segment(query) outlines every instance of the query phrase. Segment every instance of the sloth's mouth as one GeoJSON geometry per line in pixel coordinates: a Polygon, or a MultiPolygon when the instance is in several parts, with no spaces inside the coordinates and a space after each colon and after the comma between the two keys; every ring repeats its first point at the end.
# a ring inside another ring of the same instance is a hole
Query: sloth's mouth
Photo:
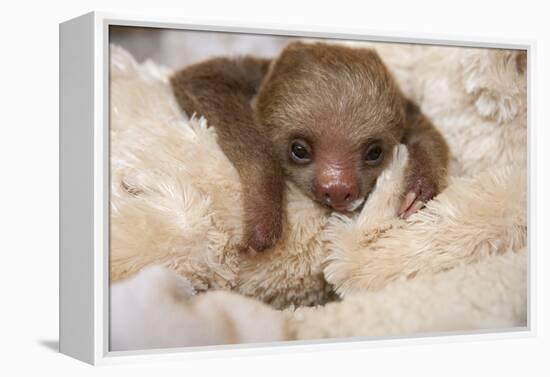
{"type": "Polygon", "coordinates": [[[356,211],[362,207],[366,201],[366,197],[362,197],[357,199],[346,205],[333,205],[326,203],[319,202],[321,203],[324,207],[330,210],[335,211],[339,213],[348,214],[352,213],[356,211]]]}

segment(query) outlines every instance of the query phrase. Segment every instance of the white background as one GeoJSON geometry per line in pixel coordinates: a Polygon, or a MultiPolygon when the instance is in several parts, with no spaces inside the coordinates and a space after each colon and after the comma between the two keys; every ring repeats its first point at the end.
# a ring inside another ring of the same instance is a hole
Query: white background
{"type": "Polygon", "coordinates": [[[236,0],[223,1],[109,0],[59,2],[21,0],[2,3],[0,59],[1,117],[0,157],[1,165],[0,200],[1,225],[0,304],[0,375],[6,376],[55,374],[72,376],[103,375],[163,376],[172,375],[306,376],[381,375],[465,376],[470,375],[504,376],[511,375],[550,376],[549,308],[548,223],[544,220],[548,206],[549,178],[548,98],[546,86],[550,84],[550,42],[549,11],[543,8],[544,1],[499,1],[492,4],[479,1],[398,1],[378,0],[372,4],[342,0],[305,2],[289,0],[243,2],[236,0]],[[260,23],[357,28],[367,30],[423,33],[441,37],[450,36],[536,39],[537,43],[535,62],[533,117],[535,132],[535,185],[531,186],[536,228],[533,233],[532,248],[536,253],[537,334],[534,338],[451,343],[393,346],[373,349],[302,353],[93,368],[54,352],[58,327],[58,23],[92,10],[185,18],[197,21],[220,20],[245,21],[260,23]]]}

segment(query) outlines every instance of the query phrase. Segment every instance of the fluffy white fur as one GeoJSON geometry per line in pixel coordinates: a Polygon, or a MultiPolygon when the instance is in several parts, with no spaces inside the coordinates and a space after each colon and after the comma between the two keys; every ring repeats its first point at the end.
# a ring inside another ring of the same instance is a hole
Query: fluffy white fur
{"type": "Polygon", "coordinates": [[[526,218],[525,173],[522,169],[504,168],[491,173],[480,174],[476,179],[464,178],[451,180],[449,188],[428,204],[425,209],[405,222],[396,221],[393,216],[398,204],[398,198],[389,203],[385,221],[375,222],[378,216],[370,218],[375,211],[363,212],[356,222],[340,216],[327,227],[330,253],[325,273],[327,280],[334,285],[340,295],[382,288],[393,280],[411,278],[421,274],[432,274],[451,269],[462,264],[480,261],[491,255],[522,249],[526,244],[526,218]],[[379,228],[388,230],[380,234],[379,228]]]}
{"type": "Polygon", "coordinates": [[[525,53],[511,50],[483,49],[391,44],[375,44],[374,46],[393,72],[407,96],[415,100],[445,136],[451,148],[452,158],[450,175],[460,177],[473,177],[483,172],[493,172],[498,169],[512,165],[524,170],[527,166],[527,94],[525,53]]]}
{"type": "Polygon", "coordinates": [[[402,165],[406,159],[406,150],[399,150],[392,167],[385,172],[361,213],[352,218],[329,214],[289,185],[287,190],[289,223],[284,230],[283,240],[274,251],[243,259],[235,250],[241,236],[240,184],[236,172],[216,144],[215,133],[203,119],[188,119],[177,107],[166,79],[168,71],[150,63],[138,65],[127,52],[113,47],[111,78],[112,177],[111,246],[111,281],[127,278],[149,264],[161,264],[184,276],[196,290],[230,289],[268,303],[277,308],[323,304],[331,299],[329,281],[343,299],[320,307],[286,311],[287,337],[303,339],[330,336],[379,335],[525,325],[526,281],[526,82],[521,53],[509,51],[381,44],[376,46],[408,96],[416,100],[445,135],[453,152],[449,187],[423,210],[406,221],[395,219],[402,165]]]}
{"type": "Polygon", "coordinates": [[[432,275],[426,275],[410,280],[402,280],[392,283],[382,290],[376,291],[365,291],[348,295],[341,301],[314,308],[299,308],[294,311],[287,311],[286,335],[287,339],[313,339],[343,337],[404,336],[409,335],[472,330],[503,329],[525,327],[527,322],[527,254],[524,249],[517,252],[508,252],[499,256],[491,256],[478,263],[460,266],[448,272],[432,275]]]}

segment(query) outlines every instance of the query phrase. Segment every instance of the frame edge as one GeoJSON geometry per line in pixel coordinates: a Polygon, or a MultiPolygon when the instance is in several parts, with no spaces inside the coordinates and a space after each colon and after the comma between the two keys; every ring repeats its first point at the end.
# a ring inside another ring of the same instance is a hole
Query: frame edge
{"type": "Polygon", "coordinates": [[[95,241],[93,232],[94,208],[94,86],[94,14],[90,13],[64,22],[59,27],[59,148],[59,191],[59,264],[59,352],[90,364],[94,364],[94,266],[93,262],[95,241]]]}

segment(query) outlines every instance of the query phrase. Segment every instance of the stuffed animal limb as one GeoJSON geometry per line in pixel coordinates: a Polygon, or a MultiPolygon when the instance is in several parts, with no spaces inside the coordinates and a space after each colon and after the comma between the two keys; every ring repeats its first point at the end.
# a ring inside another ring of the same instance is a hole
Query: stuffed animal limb
{"type": "MultiPolygon", "coordinates": [[[[372,211],[368,202],[356,222],[339,218],[333,218],[328,229],[326,238],[330,252],[325,273],[328,281],[334,285],[341,296],[355,292],[381,289],[392,281],[412,278],[418,275],[433,274],[452,269],[463,264],[477,262],[491,255],[501,254],[510,250],[520,250],[526,247],[527,228],[526,207],[526,172],[520,167],[511,166],[497,171],[484,173],[474,178],[456,178],[451,180],[448,188],[426,205],[425,209],[403,221],[391,221],[386,212],[392,213],[396,202],[389,202],[385,211],[383,205],[372,211]]],[[[391,188],[384,194],[391,198],[391,188]]]]}

